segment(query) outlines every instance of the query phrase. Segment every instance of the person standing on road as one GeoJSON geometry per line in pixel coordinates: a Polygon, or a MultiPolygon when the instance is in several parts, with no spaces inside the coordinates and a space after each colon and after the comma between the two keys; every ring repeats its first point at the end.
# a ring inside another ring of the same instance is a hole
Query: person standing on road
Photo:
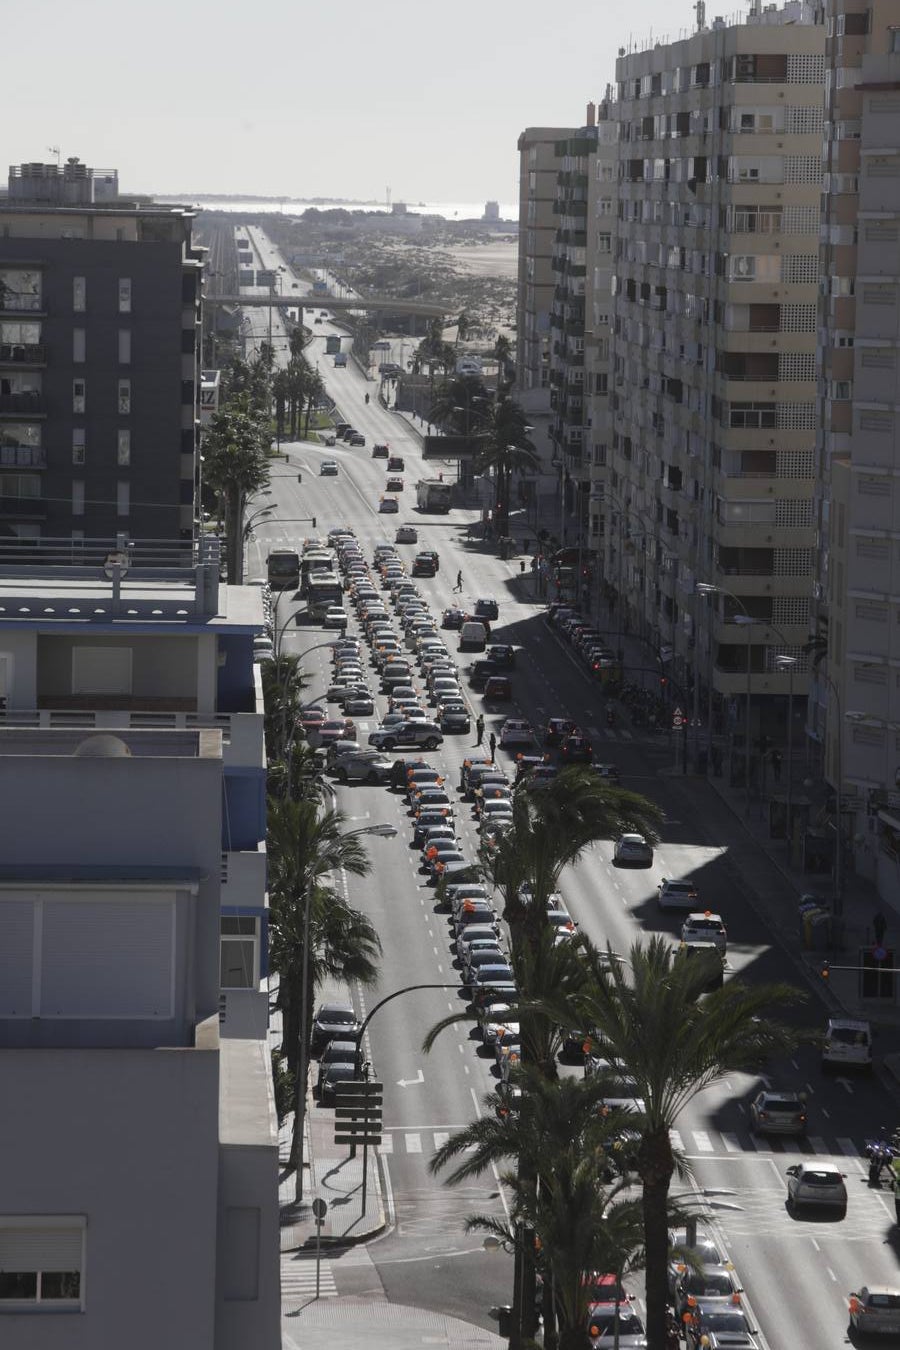
{"type": "Polygon", "coordinates": [[[489,737],[489,746],[491,761],[494,762],[495,758],[496,744],[497,744],[496,735],[492,732],[489,737]]]}
{"type": "Polygon", "coordinates": [[[454,593],[461,593],[462,587],[462,575],[461,570],[458,570],[456,581],[454,588],[454,593]]]}
{"type": "Polygon", "coordinates": [[[479,714],[476,720],[476,734],[477,738],[475,744],[477,746],[481,746],[483,743],[485,725],[483,715],[479,714]]]}

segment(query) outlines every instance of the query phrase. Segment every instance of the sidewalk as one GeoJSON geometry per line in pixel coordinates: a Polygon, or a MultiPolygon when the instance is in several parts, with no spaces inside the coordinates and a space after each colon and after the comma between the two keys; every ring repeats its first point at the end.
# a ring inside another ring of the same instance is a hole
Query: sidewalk
{"type": "MultiPolygon", "coordinates": [[[[298,1206],[295,1202],[295,1173],[288,1168],[294,1119],[293,1111],[286,1117],[279,1130],[281,1251],[291,1251],[316,1245],[317,1223],[311,1207],[315,1199],[325,1200],[328,1208],[318,1233],[322,1246],[350,1245],[363,1242],[383,1231],[387,1224],[380,1169],[376,1149],[367,1149],[366,1210],[362,1209],[363,1173],[363,1150],[358,1148],[356,1158],[351,1160],[349,1146],[336,1145],[334,1141],[334,1111],[319,1106],[312,1093],[312,1084],[318,1069],[317,1061],[311,1061],[308,1084],[305,1124],[303,1199],[298,1206]]],[[[331,984],[322,989],[320,1001],[350,1002],[349,990],[341,984],[331,984]]],[[[281,1016],[273,1011],[270,1023],[270,1044],[274,1047],[281,1044],[281,1016]]],[[[270,999],[274,999],[274,990],[270,990],[270,999]]]]}
{"type": "MultiPolygon", "coordinates": [[[[768,826],[767,798],[753,797],[748,805],[743,786],[731,787],[725,777],[697,772],[689,755],[687,776],[674,767],[665,774],[672,782],[683,781],[685,794],[697,810],[711,843],[724,844],[745,888],[753,894],[755,906],[801,966],[807,979],[818,987],[837,1010],[868,1019],[885,1027],[900,1028],[900,1006],[896,998],[862,998],[859,970],[840,971],[841,965],[857,967],[876,944],[872,920],[880,911],[887,921],[886,947],[890,953],[896,943],[900,965],[900,893],[889,902],[880,899],[872,882],[849,871],[843,881],[841,914],[834,919],[832,876],[806,873],[790,861],[787,839],[772,839],[768,826]],[[813,895],[831,917],[832,934],[828,935],[828,924],[805,934],[799,906],[801,896],[813,895]],[[827,985],[820,974],[826,961],[830,964],[827,985]]],[[[622,636],[626,666],[647,667],[650,663],[645,647],[633,637],[622,636]]],[[[799,765],[794,770],[794,791],[802,794],[799,765]]],[[[784,797],[786,783],[779,784],[774,795],[784,797]]],[[[627,711],[620,706],[621,717],[627,721],[627,711]]]]}

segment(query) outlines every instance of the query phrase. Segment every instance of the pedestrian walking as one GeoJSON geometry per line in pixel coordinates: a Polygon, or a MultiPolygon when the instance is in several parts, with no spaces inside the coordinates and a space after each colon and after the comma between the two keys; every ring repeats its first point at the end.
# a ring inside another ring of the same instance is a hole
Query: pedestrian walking
{"type": "Polygon", "coordinates": [[[460,593],[462,589],[462,575],[461,570],[458,570],[456,581],[454,588],[454,593],[460,593]]]}
{"type": "Polygon", "coordinates": [[[476,746],[481,746],[483,743],[485,724],[483,715],[479,714],[476,720],[476,746]]]}
{"type": "Polygon", "coordinates": [[[497,743],[496,735],[492,732],[489,737],[489,746],[491,761],[494,762],[495,758],[496,745],[497,743]]]}

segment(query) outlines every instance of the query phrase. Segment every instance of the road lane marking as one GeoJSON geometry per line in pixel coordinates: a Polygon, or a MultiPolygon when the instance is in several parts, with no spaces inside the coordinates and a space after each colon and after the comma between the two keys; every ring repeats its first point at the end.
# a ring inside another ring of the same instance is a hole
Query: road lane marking
{"type": "Polygon", "coordinates": [[[378,1147],[383,1154],[393,1154],[393,1136],[389,1134],[383,1134],[381,1143],[378,1147]]]}

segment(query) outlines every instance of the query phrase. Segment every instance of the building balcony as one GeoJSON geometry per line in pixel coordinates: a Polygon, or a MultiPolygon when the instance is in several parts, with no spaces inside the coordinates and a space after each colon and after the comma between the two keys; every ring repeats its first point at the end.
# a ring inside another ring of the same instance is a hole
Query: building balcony
{"type": "Polygon", "coordinates": [[[28,391],[6,394],[0,394],[0,416],[25,416],[29,418],[44,418],[46,414],[41,391],[37,390],[28,391]]]}
{"type": "Polygon", "coordinates": [[[0,313],[11,315],[26,314],[31,318],[40,317],[45,317],[46,313],[43,302],[42,297],[28,292],[16,292],[2,287],[0,291],[0,313]]]}
{"type": "Polygon", "coordinates": [[[0,446],[0,468],[45,469],[47,465],[46,450],[42,447],[14,445],[0,446]]]}
{"type": "Polygon", "coordinates": [[[46,365],[46,349],[44,343],[0,343],[0,366],[9,364],[18,365],[46,365]]]}
{"type": "MultiPolygon", "coordinates": [[[[263,713],[200,714],[181,710],[110,708],[101,710],[83,706],[84,700],[79,698],[65,699],[54,699],[56,706],[33,709],[0,709],[0,726],[44,730],[79,728],[102,731],[133,730],[219,730],[222,734],[222,759],[226,769],[261,769],[265,767],[264,722],[263,713]]],[[[98,696],[92,696],[91,702],[96,703],[98,696]]],[[[47,508],[39,502],[44,512],[47,508]]]]}

